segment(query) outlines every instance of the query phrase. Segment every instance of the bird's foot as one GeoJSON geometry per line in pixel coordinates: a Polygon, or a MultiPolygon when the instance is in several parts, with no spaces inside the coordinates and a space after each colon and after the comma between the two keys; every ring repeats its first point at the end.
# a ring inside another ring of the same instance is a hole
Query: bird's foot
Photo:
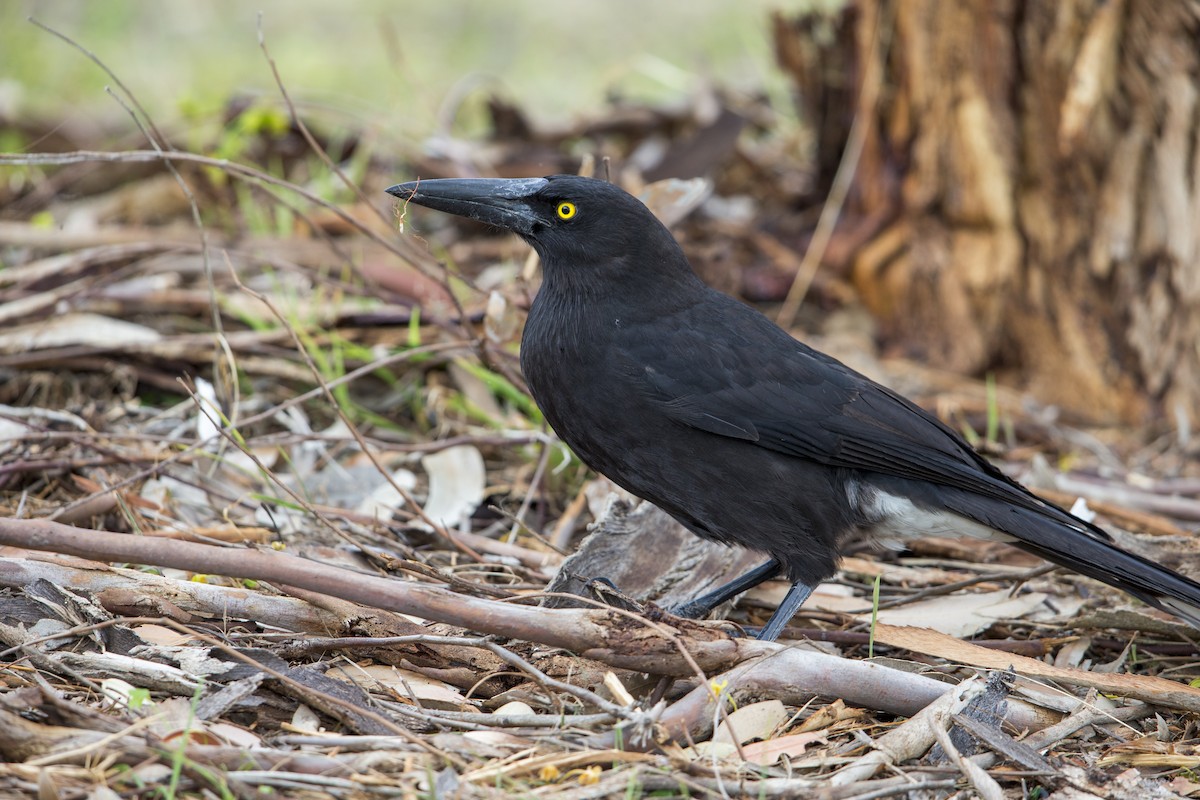
{"type": "Polygon", "coordinates": [[[712,610],[712,606],[703,601],[703,597],[699,599],[687,602],[668,609],[669,613],[682,618],[691,619],[700,619],[708,615],[712,610]]]}

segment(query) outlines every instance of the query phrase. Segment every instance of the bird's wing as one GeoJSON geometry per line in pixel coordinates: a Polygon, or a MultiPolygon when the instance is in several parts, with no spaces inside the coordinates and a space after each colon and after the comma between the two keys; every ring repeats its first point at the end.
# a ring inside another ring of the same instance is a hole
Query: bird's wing
{"type": "Polygon", "coordinates": [[[739,342],[737,335],[721,343],[690,341],[687,326],[672,337],[673,351],[702,350],[711,368],[691,369],[673,366],[698,363],[692,359],[665,358],[651,361],[635,357],[640,392],[670,420],[717,435],[745,440],[774,451],[834,467],[849,468],[952,487],[1041,510],[1046,506],[976,453],[937,418],[897,394],[770,326],[778,337],[759,328],[752,340],[739,342]]]}

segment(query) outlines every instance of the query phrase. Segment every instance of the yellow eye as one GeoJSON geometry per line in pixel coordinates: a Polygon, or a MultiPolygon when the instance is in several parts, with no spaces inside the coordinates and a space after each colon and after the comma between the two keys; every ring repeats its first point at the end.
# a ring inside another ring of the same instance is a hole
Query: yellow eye
{"type": "Polygon", "coordinates": [[[567,202],[560,202],[556,208],[556,213],[559,218],[563,220],[568,220],[574,217],[577,212],[577,208],[573,203],[567,202]]]}

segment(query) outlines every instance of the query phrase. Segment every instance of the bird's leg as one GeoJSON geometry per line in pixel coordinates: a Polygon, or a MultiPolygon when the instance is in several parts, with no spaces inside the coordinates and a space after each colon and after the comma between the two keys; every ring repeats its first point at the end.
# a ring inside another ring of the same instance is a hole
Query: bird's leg
{"type": "Polygon", "coordinates": [[[756,638],[762,641],[774,641],[812,592],[812,587],[800,581],[796,581],[792,585],[785,597],[756,638]]]}
{"type": "Polygon", "coordinates": [[[696,599],[671,609],[671,613],[684,618],[695,619],[703,618],[715,608],[742,593],[778,575],[782,568],[778,559],[773,558],[739,577],[696,599]]]}

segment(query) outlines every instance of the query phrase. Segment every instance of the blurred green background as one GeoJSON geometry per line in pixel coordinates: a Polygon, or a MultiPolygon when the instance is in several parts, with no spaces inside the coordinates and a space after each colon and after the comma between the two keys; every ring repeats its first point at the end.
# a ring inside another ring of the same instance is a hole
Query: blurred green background
{"type": "Polygon", "coordinates": [[[771,59],[769,11],[814,6],[814,0],[628,0],[539,2],[535,0],[356,0],[344,3],[309,0],[212,1],[178,0],[6,0],[0,4],[0,111],[8,116],[75,117],[121,127],[125,112],[102,91],[111,80],[84,56],[27,21],[30,15],[94,52],[125,82],[160,124],[215,115],[233,93],[279,95],[257,41],[258,12],[269,49],[293,98],[307,108],[363,124],[382,124],[396,137],[421,137],[433,131],[446,98],[472,96],[480,86],[496,90],[542,123],[566,122],[576,113],[600,108],[608,92],[638,101],[684,102],[704,81],[737,90],[786,92],[771,59]]]}

